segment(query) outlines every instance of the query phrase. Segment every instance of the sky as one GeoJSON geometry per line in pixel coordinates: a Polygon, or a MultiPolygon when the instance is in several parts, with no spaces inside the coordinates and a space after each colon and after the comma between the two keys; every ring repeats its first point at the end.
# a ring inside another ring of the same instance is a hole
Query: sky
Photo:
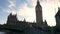
{"type": "MultiPolygon", "coordinates": [[[[38,0],[0,0],[0,24],[2,24],[6,23],[8,15],[11,13],[14,15],[17,14],[17,16],[18,20],[23,21],[25,18],[26,20],[26,21],[30,22],[34,22],[35,21],[36,23],[36,17],[35,8],[37,1],[38,0]]],[[[45,21],[46,20],[48,25],[51,26],[55,26],[56,25],[55,14],[57,13],[58,9],[59,6],[60,8],[60,0],[39,0],[42,7],[42,10],[43,14],[42,12],[43,16],[43,21],[45,21]]]]}

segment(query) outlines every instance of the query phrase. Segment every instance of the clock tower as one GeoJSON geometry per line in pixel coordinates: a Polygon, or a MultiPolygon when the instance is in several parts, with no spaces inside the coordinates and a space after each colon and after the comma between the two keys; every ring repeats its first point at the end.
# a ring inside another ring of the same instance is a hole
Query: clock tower
{"type": "Polygon", "coordinates": [[[38,25],[42,25],[43,24],[42,13],[42,8],[39,2],[39,0],[37,0],[37,4],[35,8],[36,12],[36,22],[38,25]]]}

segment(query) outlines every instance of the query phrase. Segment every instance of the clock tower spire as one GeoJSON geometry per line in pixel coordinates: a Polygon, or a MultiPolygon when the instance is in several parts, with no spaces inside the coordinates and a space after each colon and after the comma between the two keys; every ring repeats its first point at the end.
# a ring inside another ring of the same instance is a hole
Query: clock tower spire
{"type": "Polygon", "coordinates": [[[36,12],[36,22],[38,25],[42,25],[43,24],[42,13],[42,8],[40,4],[39,0],[37,0],[37,4],[35,8],[36,12]]]}

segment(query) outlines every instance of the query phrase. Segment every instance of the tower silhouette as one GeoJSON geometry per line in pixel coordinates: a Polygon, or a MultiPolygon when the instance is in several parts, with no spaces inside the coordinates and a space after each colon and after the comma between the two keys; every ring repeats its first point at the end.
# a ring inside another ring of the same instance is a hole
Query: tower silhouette
{"type": "Polygon", "coordinates": [[[42,15],[42,8],[40,4],[39,0],[37,0],[37,4],[35,8],[36,12],[36,21],[37,25],[42,25],[43,24],[42,15]]]}
{"type": "Polygon", "coordinates": [[[9,17],[8,15],[7,24],[9,25],[13,25],[17,23],[17,15],[12,15],[12,13],[10,13],[9,17]]]}

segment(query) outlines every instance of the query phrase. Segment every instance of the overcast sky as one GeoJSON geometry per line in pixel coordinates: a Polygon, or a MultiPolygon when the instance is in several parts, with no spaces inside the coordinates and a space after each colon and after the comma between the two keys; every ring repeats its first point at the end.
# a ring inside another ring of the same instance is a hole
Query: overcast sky
{"type": "MultiPolygon", "coordinates": [[[[0,0],[0,22],[1,24],[6,23],[8,15],[12,12],[13,14],[17,14],[18,20],[24,20],[25,17],[26,21],[32,22],[36,21],[36,17],[35,14],[36,16],[35,12],[35,8],[37,0],[0,0]]],[[[59,6],[60,8],[60,0],[40,0],[40,3],[42,7],[43,15],[43,21],[46,20],[48,24],[48,25],[53,26],[57,25],[56,24],[55,19],[55,14],[57,13],[58,9],[59,6]]]]}

